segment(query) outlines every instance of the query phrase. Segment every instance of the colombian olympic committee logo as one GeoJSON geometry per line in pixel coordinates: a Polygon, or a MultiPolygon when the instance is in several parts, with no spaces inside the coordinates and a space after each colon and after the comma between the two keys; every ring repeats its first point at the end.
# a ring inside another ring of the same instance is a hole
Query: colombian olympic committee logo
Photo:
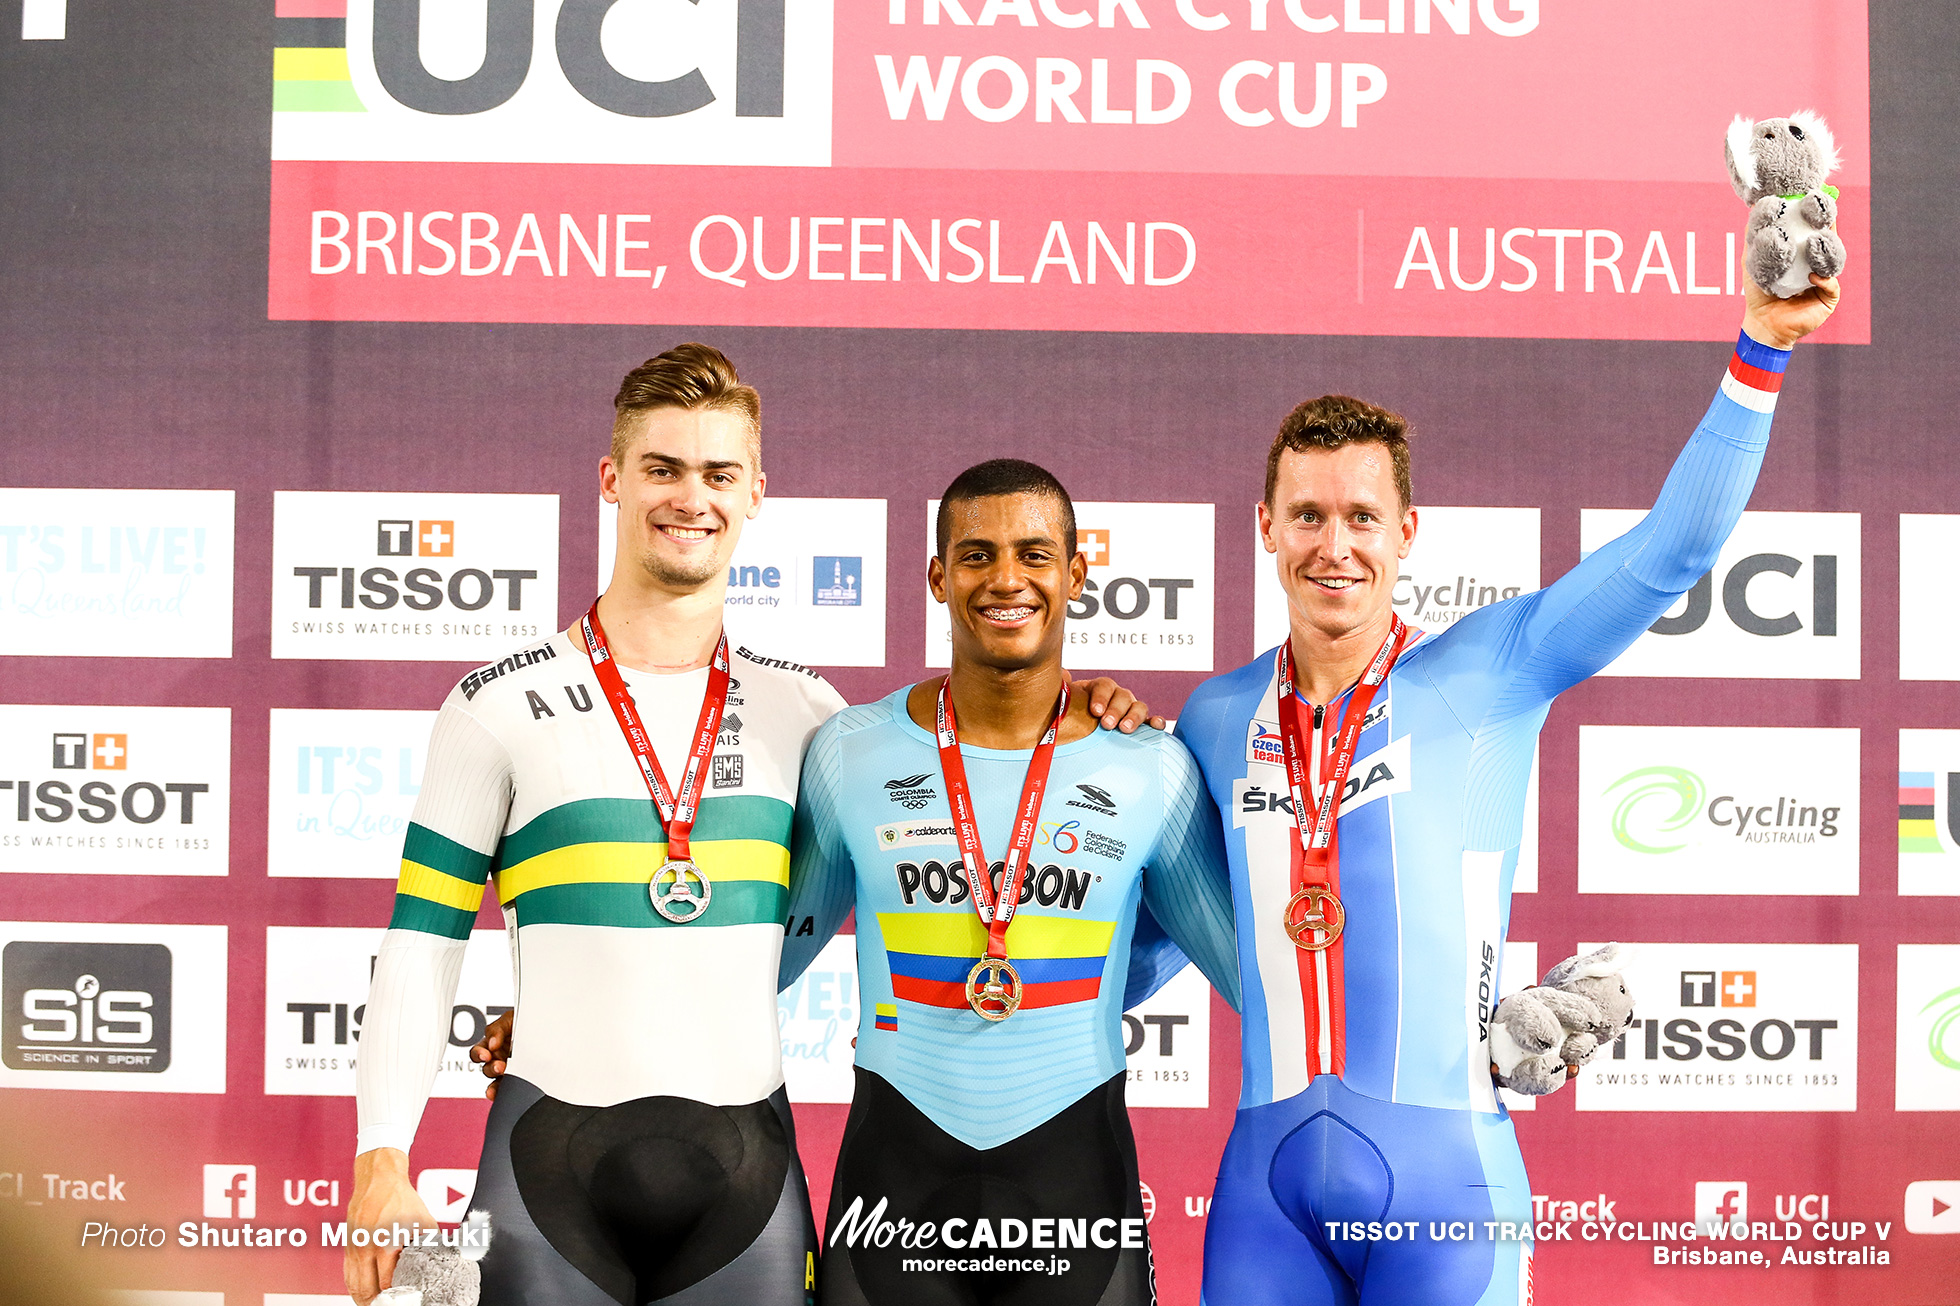
{"type": "Polygon", "coordinates": [[[1615,839],[1630,851],[1656,855],[1676,852],[1687,846],[1685,842],[1663,844],[1649,841],[1662,839],[1688,827],[1702,807],[1706,791],[1702,779],[1692,771],[1672,766],[1651,766],[1632,771],[1606,789],[1607,794],[1625,791],[1610,818],[1615,839]]]}
{"type": "Polygon", "coordinates": [[[1053,847],[1059,853],[1065,855],[1074,853],[1080,845],[1080,836],[1075,832],[1082,825],[1077,819],[1064,822],[1051,822],[1043,824],[1038,839],[1039,843],[1053,847]]]}

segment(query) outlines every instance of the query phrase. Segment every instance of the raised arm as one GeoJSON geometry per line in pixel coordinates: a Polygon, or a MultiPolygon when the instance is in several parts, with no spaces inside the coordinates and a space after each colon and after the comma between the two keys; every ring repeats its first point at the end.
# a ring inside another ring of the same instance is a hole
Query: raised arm
{"type": "Polygon", "coordinates": [[[1596,551],[1545,590],[1467,617],[1456,646],[1486,670],[1494,663],[1511,665],[1509,676],[1440,677],[1437,683],[1467,726],[1474,727],[1492,710],[1505,717],[1542,708],[1552,697],[1610,663],[1711,568],[1750,496],[1764,455],[1778,393],[1793,345],[1828,318],[1837,301],[1837,283],[1820,279],[1809,293],[1787,301],[1773,298],[1745,279],[1748,301],[1741,333],[1711,405],[1667,476],[1653,509],[1629,532],[1596,551]],[[1480,689],[1494,697],[1472,702],[1464,694],[1480,689]]]}
{"type": "Polygon", "coordinates": [[[1136,1002],[1174,975],[1188,956],[1236,1012],[1242,1005],[1231,889],[1221,820],[1193,756],[1180,740],[1165,739],[1160,754],[1166,808],[1162,831],[1143,878],[1143,899],[1132,957],[1126,1005],[1136,1002]],[[1146,938],[1145,908],[1160,930],[1164,940],[1146,938]]]}
{"type": "MultiPolygon", "coordinates": [[[[453,702],[441,710],[432,734],[423,783],[405,842],[393,917],[377,954],[362,1030],[356,1078],[358,1128],[354,1186],[348,1217],[350,1225],[369,1228],[436,1223],[408,1180],[408,1153],[449,1036],[450,1018],[467,942],[511,801],[509,757],[494,737],[453,702]]],[[[398,1251],[350,1246],[343,1266],[349,1293],[363,1303],[388,1286],[398,1251]]]]}
{"type": "Polygon", "coordinates": [[[779,993],[792,985],[841,926],[855,902],[855,870],[843,837],[838,809],[844,775],[841,719],[834,717],[814,737],[804,756],[792,835],[788,915],[778,982],[779,993]]]}

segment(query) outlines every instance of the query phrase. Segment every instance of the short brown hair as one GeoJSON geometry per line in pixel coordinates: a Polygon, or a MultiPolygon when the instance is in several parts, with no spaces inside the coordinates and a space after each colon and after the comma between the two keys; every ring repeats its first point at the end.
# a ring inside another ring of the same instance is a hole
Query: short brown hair
{"type": "Polygon", "coordinates": [[[755,388],[741,383],[735,367],[718,349],[699,343],[681,343],[627,372],[614,398],[615,416],[612,432],[611,457],[616,465],[624,460],[633,419],[643,413],[663,408],[736,412],[746,419],[749,432],[747,443],[753,471],[760,471],[760,398],[755,388]]]}
{"type": "Polygon", "coordinates": [[[1379,443],[1389,450],[1402,510],[1406,512],[1412,501],[1406,419],[1391,411],[1345,395],[1327,395],[1301,403],[1287,415],[1270,447],[1266,469],[1264,499],[1269,509],[1274,508],[1273,499],[1282,454],[1287,451],[1334,450],[1352,443],[1379,443]]]}

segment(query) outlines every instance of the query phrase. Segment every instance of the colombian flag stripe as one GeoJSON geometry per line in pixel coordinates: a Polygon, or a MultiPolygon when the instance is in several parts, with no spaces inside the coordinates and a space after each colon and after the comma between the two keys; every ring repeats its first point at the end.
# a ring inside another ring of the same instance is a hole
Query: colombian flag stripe
{"type": "MultiPolygon", "coordinates": [[[[1099,980],[1106,961],[1105,957],[1026,959],[1016,957],[1011,960],[1026,985],[1065,981],[1099,980]]],[[[949,957],[889,952],[890,968],[895,978],[902,975],[908,978],[940,982],[963,983],[979,956],[949,957]]]]}
{"type": "MultiPolygon", "coordinates": [[[[893,974],[893,993],[900,999],[940,1008],[963,1009],[967,1007],[964,975],[956,982],[915,979],[893,974]]],[[[1048,1007],[1093,1000],[1099,995],[1099,979],[1024,984],[1022,1008],[1048,1007]]]]}
{"type": "MultiPolygon", "coordinates": [[[[984,952],[987,936],[975,913],[968,911],[878,914],[878,923],[888,948],[894,952],[964,958],[968,966],[984,952]]],[[[1113,942],[1115,922],[1018,913],[1009,925],[1009,947],[1018,968],[1025,958],[1092,957],[1100,964],[1113,942]]]]}

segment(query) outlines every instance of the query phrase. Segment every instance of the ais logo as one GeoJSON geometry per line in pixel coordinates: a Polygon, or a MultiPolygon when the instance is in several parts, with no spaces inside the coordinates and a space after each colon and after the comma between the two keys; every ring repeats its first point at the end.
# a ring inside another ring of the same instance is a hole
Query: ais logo
{"type": "Polygon", "coordinates": [[[15,940],[0,951],[0,998],[6,1022],[0,1045],[6,1067],[18,1070],[160,1073],[169,1067],[171,1051],[171,951],[162,944],[68,943],[15,940]]]}
{"type": "Polygon", "coordinates": [[[473,5],[403,0],[323,0],[303,7],[309,17],[280,17],[275,29],[273,158],[827,166],[830,153],[832,6],[828,0],[698,0],[686,5],[648,0],[491,0],[473,5]]]}

